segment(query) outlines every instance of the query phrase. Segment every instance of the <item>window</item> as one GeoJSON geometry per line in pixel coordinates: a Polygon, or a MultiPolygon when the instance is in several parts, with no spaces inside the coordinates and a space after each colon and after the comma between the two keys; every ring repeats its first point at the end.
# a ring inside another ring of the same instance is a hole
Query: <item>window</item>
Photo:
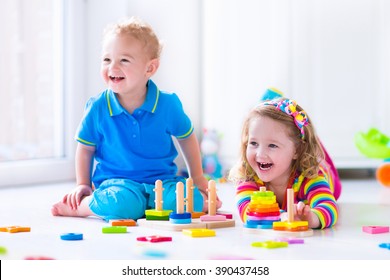
{"type": "Polygon", "coordinates": [[[71,144],[73,132],[68,129],[74,127],[68,123],[72,112],[68,103],[72,96],[66,92],[65,80],[66,68],[64,63],[66,54],[63,47],[66,33],[66,1],[38,0],[1,0],[0,5],[0,32],[2,39],[0,46],[0,84],[2,88],[0,92],[0,186],[42,182],[69,179],[73,177],[73,149],[71,144]]]}
{"type": "Polygon", "coordinates": [[[7,0],[1,2],[0,17],[3,22],[0,27],[0,32],[5,39],[0,46],[1,63],[0,68],[0,84],[2,85],[0,109],[2,113],[2,120],[0,124],[0,130],[7,133],[0,133],[0,162],[49,158],[57,158],[63,156],[64,152],[59,140],[62,132],[60,102],[63,95],[59,84],[60,72],[59,37],[59,21],[54,19],[54,1],[48,0],[40,0],[38,6],[37,1],[19,0],[7,0]]]}

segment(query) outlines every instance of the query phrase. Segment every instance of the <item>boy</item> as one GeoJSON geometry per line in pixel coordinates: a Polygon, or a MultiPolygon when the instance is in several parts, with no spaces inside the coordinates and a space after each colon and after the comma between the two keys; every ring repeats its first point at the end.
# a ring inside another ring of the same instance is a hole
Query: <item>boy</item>
{"type": "MultiPolygon", "coordinates": [[[[160,91],[150,78],[157,72],[160,60],[161,44],[150,26],[137,19],[131,19],[108,27],[105,31],[103,40],[101,74],[108,88],[104,92],[88,100],[83,118],[76,134],[78,144],[76,152],[76,171],[77,187],[63,197],[61,201],[52,206],[52,214],[56,216],[97,216],[106,220],[113,219],[137,219],[143,217],[145,210],[155,206],[154,184],[157,179],[162,180],[164,189],[163,195],[164,209],[176,211],[176,183],[185,179],[176,175],[177,169],[174,160],[178,154],[172,140],[172,135],[177,139],[191,177],[197,187],[194,191],[194,211],[207,210],[207,180],[203,174],[199,145],[191,121],[184,111],[178,95],[160,91]],[[97,163],[91,180],[90,173],[94,159],[97,163]]],[[[222,206],[219,200],[217,207],[222,206]]]]}

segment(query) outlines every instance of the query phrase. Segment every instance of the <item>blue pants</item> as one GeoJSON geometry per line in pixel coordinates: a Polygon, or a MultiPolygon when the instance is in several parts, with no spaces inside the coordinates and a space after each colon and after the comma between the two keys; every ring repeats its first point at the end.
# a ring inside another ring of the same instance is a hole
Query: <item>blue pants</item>
{"type": "MultiPolygon", "coordinates": [[[[106,220],[115,219],[132,219],[136,220],[145,216],[145,209],[151,209],[155,208],[155,202],[154,184],[143,184],[127,179],[110,179],[105,181],[93,192],[89,207],[94,214],[106,220]]],[[[163,210],[169,210],[176,211],[176,185],[180,180],[185,186],[185,179],[181,177],[179,177],[172,179],[163,181],[163,210]]],[[[197,187],[193,191],[194,202],[194,211],[201,212],[203,207],[203,198],[197,187]]]]}

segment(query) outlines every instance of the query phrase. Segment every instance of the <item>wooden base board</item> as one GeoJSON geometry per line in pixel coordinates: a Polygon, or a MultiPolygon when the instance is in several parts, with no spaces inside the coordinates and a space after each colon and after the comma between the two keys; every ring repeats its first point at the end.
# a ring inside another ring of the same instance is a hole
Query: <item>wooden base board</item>
{"type": "Polygon", "coordinates": [[[311,229],[304,231],[282,231],[270,229],[265,229],[245,228],[244,226],[243,231],[246,233],[258,234],[260,235],[278,237],[292,237],[299,238],[312,236],[314,233],[312,229],[311,229]]]}
{"type": "Polygon", "coordinates": [[[201,219],[192,219],[192,222],[189,224],[174,224],[168,221],[148,220],[144,219],[140,219],[137,221],[138,225],[138,226],[142,226],[156,229],[160,229],[174,231],[181,231],[184,229],[200,228],[211,229],[230,227],[234,227],[235,225],[235,220],[215,221],[211,221],[203,222],[199,220],[201,219]]]}

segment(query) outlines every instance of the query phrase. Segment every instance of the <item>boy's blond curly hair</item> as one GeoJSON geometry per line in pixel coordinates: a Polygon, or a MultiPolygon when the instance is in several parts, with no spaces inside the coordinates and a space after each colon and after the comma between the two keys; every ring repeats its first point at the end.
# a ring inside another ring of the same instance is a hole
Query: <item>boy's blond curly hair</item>
{"type": "Polygon", "coordinates": [[[132,36],[138,40],[143,43],[145,49],[148,54],[150,59],[159,59],[161,54],[162,48],[162,44],[155,33],[151,26],[147,23],[143,21],[136,17],[130,17],[132,18],[122,20],[116,23],[108,25],[103,32],[103,40],[108,36],[113,34],[128,35],[132,36]]]}
{"type": "MultiPolygon", "coordinates": [[[[249,164],[246,157],[246,152],[248,144],[248,135],[249,125],[252,120],[259,117],[268,117],[281,123],[285,126],[289,136],[295,146],[298,155],[298,159],[292,161],[291,172],[300,171],[305,177],[312,178],[316,177],[320,168],[320,164],[325,158],[324,152],[316,134],[311,121],[309,120],[307,125],[303,127],[305,136],[302,140],[300,131],[294,123],[293,117],[281,111],[274,106],[265,105],[263,102],[252,109],[244,122],[241,136],[240,151],[240,158],[237,164],[229,171],[229,180],[236,182],[251,181],[255,181],[256,174],[249,164]]],[[[297,110],[302,111],[303,109],[297,104],[297,110]]],[[[275,101],[287,99],[283,97],[275,101]]]]}

